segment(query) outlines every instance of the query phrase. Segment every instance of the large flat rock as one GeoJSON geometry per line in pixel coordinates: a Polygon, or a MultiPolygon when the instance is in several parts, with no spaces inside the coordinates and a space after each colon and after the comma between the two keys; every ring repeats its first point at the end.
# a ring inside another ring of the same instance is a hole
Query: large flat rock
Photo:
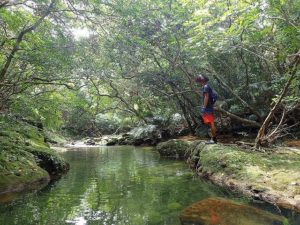
{"type": "Polygon", "coordinates": [[[242,205],[238,204],[226,199],[220,198],[209,198],[202,201],[196,203],[192,205],[187,208],[181,213],[180,218],[182,225],[247,225],[283,225],[288,224],[286,218],[269,213],[255,208],[250,206],[242,205]]]}

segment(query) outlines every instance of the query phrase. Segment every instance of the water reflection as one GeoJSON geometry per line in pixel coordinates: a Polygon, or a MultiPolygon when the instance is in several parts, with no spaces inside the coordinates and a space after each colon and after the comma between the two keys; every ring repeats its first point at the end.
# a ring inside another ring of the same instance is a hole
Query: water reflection
{"type": "MultiPolygon", "coordinates": [[[[247,198],[235,195],[227,191],[201,179],[181,161],[162,159],[152,148],[135,148],[127,145],[126,147],[107,147],[84,149],[79,149],[62,153],[70,164],[71,170],[59,180],[52,182],[45,188],[25,194],[15,201],[8,204],[0,204],[0,224],[85,224],[93,224],[122,225],[127,224],[134,225],[153,224],[180,225],[179,215],[182,210],[193,203],[214,196],[231,198],[241,202],[250,202],[247,198]]],[[[264,205],[264,209],[273,210],[272,207],[268,208],[264,205]]]]}

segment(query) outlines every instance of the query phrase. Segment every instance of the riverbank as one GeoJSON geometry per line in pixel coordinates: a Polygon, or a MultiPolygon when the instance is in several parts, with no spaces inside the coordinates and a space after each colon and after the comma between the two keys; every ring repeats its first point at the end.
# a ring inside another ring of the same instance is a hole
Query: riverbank
{"type": "Polygon", "coordinates": [[[50,149],[50,145],[47,140],[47,136],[42,129],[35,125],[24,121],[19,121],[1,117],[0,122],[0,195],[12,191],[20,191],[37,183],[44,183],[49,181],[52,176],[56,176],[63,173],[69,169],[69,164],[54,151],[50,149]]]}
{"type": "Polygon", "coordinates": [[[268,202],[282,208],[293,210],[300,213],[300,151],[288,148],[278,148],[271,152],[267,152],[263,153],[254,151],[249,149],[243,149],[233,145],[220,144],[214,145],[205,145],[203,141],[198,140],[194,141],[180,140],[176,139],[158,144],[157,149],[162,156],[180,158],[184,158],[189,165],[196,170],[199,175],[208,179],[214,183],[243,193],[254,198],[268,202]]]}

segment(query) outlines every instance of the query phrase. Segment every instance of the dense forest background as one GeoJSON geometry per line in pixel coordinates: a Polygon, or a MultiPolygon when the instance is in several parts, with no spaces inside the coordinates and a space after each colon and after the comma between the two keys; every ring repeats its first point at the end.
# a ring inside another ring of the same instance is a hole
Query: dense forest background
{"type": "Polygon", "coordinates": [[[217,114],[218,134],[237,133],[244,135],[256,134],[256,146],[266,145],[287,134],[299,138],[300,94],[299,52],[300,46],[300,2],[296,0],[91,0],[26,0],[0,1],[0,102],[1,122],[11,119],[29,122],[45,129],[71,136],[96,136],[115,133],[125,132],[134,127],[152,124],[164,127],[180,126],[196,135],[203,129],[201,113],[201,89],[194,81],[194,77],[199,74],[204,74],[211,78],[209,82],[219,97],[215,110],[217,114]]]}

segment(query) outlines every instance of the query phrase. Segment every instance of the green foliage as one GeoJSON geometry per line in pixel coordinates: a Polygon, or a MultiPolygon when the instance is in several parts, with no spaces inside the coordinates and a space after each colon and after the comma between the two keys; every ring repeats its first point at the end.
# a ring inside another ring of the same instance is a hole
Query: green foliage
{"type": "MultiPolygon", "coordinates": [[[[2,19],[0,37],[0,70],[2,71],[14,47],[18,47],[0,85],[0,111],[42,124],[46,129],[63,130],[68,134],[81,136],[112,132],[120,127],[126,129],[131,126],[154,122],[156,116],[165,117],[169,122],[172,115],[179,112],[184,118],[183,126],[189,125],[191,131],[201,123],[201,114],[197,108],[200,104],[201,89],[196,87],[193,78],[199,73],[209,75],[210,84],[220,97],[219,103],[220,107],[245,119],[252,115],[256,114],[256,121],[262,121],[268,113],[270,106],[279,96],[290,74],[293,58],[298,51],[300,40],[299,31],[299,3],[295,0],[250,1],[236,0],[231,1],[211,0],[150,1],[146,0],[137,1],[133,0],[104,2],[100,1],[83,2],[75,0],[74,4],[75,8],[71,8],[62,1],[57,1],[54,6],[55,10],[51,11],[32,32],[26,33],[18,44],[18,37],[29,27],[40,19],[48,3],[37,1],[44,7],[31,9],[21,3],[17,6],[0,8],[0,14],[2,19]],[[88,29],[88,35],[80,38],[68,28],[80,28],[88,29]]],[[[287,109],[293,109],[299,100],[299,72],[283,102],[287,109]]]]}
{"type": "MultiPolygon", "coordinates": [[[[98,114],[96,117],[96,125],[100,131],[101,129],[102,133],[105,133],[110,134],[116,131],[121,125],[119,118],[112,116],[107,115],[109,114],[98,114]]],[[[124,121],[124,125],[126,120],[126,118],[124,121]]]]}

